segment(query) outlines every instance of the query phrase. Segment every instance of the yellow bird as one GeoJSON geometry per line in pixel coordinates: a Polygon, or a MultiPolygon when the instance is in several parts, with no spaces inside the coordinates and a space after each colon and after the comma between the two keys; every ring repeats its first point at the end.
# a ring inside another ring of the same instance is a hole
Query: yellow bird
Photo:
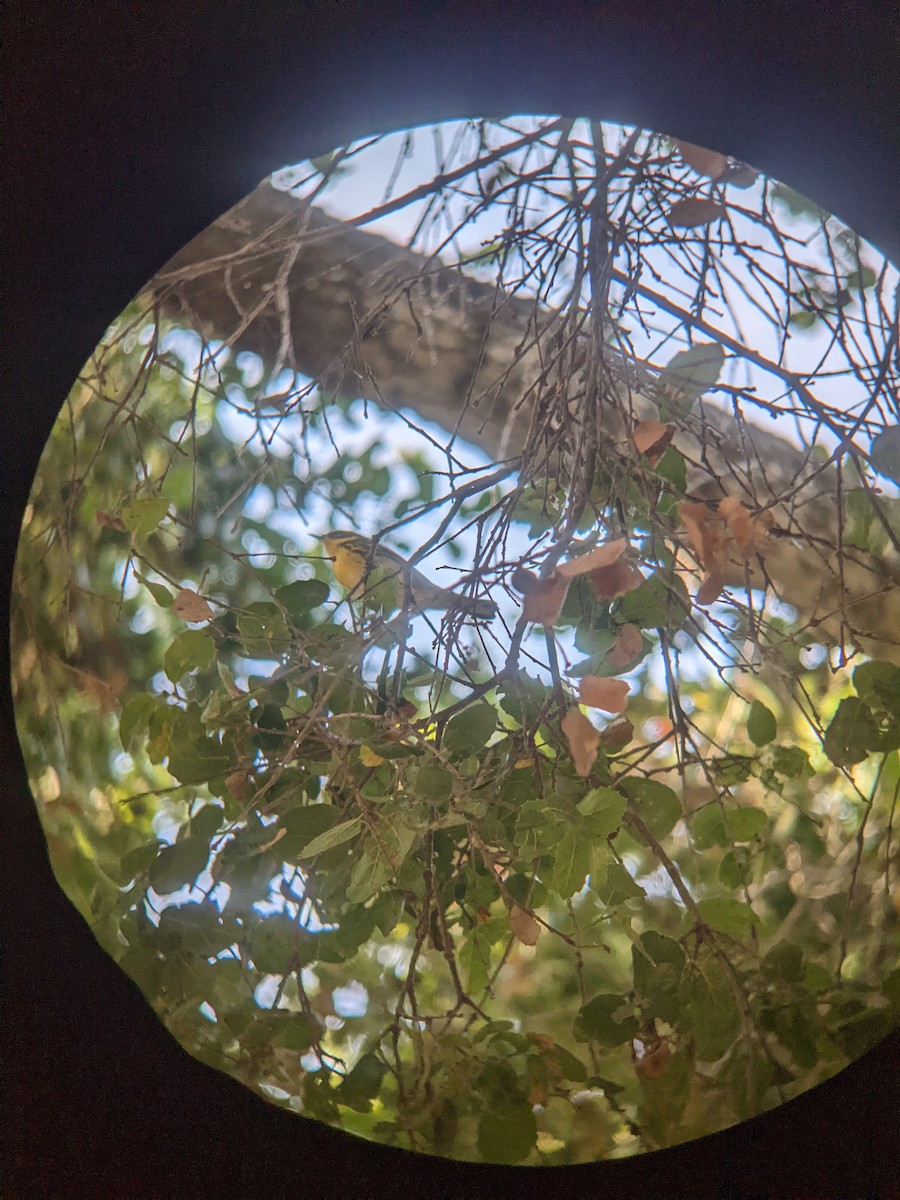
{"type": "Polygon", "coordinates": [[[399,554],[354,532],[337,530],[329,532],[320,538],[331,561],[335,578],[350,594],[351,598],[361,599],[367,607],[389,612],[408,606],[414,610],[434,609],[463,612],[478,620],[488,620],[497,615],[497,605],[490,599],[469,597],[434,584],[399,554]]]}

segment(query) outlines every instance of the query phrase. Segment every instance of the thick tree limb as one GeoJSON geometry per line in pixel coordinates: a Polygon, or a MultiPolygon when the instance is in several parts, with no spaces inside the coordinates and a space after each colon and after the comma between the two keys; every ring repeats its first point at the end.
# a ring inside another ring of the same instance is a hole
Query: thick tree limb
{"type": "MultiPolygon", "coordinates": [[[[619,402],[598,406],[600,430],[579,431],[570,383],[578,363],[548,349],[563,336],[561,315],[540,309],[531,301],[397,246],[350,223],[344,224],[264,183],[191,242],[155,277],[154,292],[163,309],[207,336],[259,354],[268,364],[289,365],[329,389],[367,398],[390,408],[406,407],[483,448],[495,458],[519,457],[546,393],[562,385],[575,439],[587,432],[602,451],[625,461],[633,453],[623,412],[651,414],[652,377],[610,352],[607,363],[619,402]]],[[[840,542],[840,476],[834,466],[822,466],[785,439],[736,420],[713,405],[701,405],[701,421],[675,439],[693,466],[689,478],[693,492],[711,499],[726,493],[774,511],[778,533],[764,559],[765,573],[781,599],[795,607],[804,623],[817,626],[823,641],[855,643],[875,654],[900,661],[900,555],[881,559],[840,542]]],[[[734,563],[728,582],[740,588],[748,579],[745,564],[734,563]]]]}

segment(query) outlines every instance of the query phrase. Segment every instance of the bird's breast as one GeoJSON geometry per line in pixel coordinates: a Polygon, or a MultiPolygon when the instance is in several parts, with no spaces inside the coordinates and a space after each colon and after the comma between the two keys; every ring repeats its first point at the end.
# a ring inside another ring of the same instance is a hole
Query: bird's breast
{"type": "Polygon", "coordinates": [[[333,565],[333,573],[338,582],[348,590],[352,591],[359,585],[363,578],[364,570],[364,562],[355,555],[345,552],[338,552],[333,565]]]}

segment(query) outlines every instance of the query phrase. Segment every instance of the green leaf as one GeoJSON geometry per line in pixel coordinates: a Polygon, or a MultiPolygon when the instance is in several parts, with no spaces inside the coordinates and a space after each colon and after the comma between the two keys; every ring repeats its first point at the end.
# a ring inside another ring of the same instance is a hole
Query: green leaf
{"type": "Polygon", "coordinates": [[[373,1053],[367,1053],[359,1061],[336,1089],[335,1096],[340,1103],[361,1112],[370,1112],[371,1101],[380,1093],[382,1081],[388,1069],[373,1053]]]}
{"type": "Polygon", "coordinates": [[[900,483],[900,424],[886,428],[873,439],[870,450],[870,461],[875,470],[883,476],[890,479],[896,483],[900,483]]]}
{"type": "Polygon", "coordinates": [[[150,580],[138,572],[135,572],[136,576],[140,581],[151,593],[159,606],[165,608],[171,608],[174,601],[174,596],[170,589],[159,583],[150,580]]]}
{"type": "Polygon", "coordinates": [[[728,888],[735,889],[743,885],[745,881],[745,871],[735,851],[730,851],[722,857],[717,873],[719,880],[728,888]]]}
{"type": "Polygon", "coordinates": [[[285,833],[278,844],[278,852],[285,862],[293,863],[299,860],[300,852],[317,836],[338,823],[342,811],[335,806],[317,803],[294,808],[289,810],[280,817],[278,824],[279,830],[284,829],[285,833]]]}
{"type": "Polygon", "coordinates": [[[185,730],[190,724],[187,714],[179,707],[161,701],[150,714],[146,752],[151,762],[158,764],[163,763],[180,731],[186,738],[185,730]]]}
{"type": "Polygon", "coordinates": [[[590,866],[590,842],[575,829],[567,829],[555,849],[552,874],[548,884],[563,899],[567,899],[581,890],[584,885],[590,866]]]}
{"type": "Polygon", "coordinates": [[[616,602],[615,619],[618,624],[632,623],[642,628],[664,628],[670,631],[679,629],[689,614],[691,602],[687,589],[681,578],[669,572],[657,571],[648,577],[641,586],[628,593],[616,602]]]}
{"type": "Polygon", "coordinates": [[[162,895],[173,893],[188,884],[193,884],[200,873],[206,869],[210,853],[209,841],[199,838],[190,837],[163,848],[149,868],[148,875],[149,884],[156,892],[162,895]]]}
{"type": "Polygon", "coordinates": [[[208,958],[221,953],[236,941],[239,931],[235,921],[223,920],[215,903],[207,900],[200,902],[192,902],[164,909],[160,916],[158,935],[164,948],[208,958]]]}
{"type": "Polygon", "coordinates": [[[884,709],[893,715],[900,717],[900,667],[887,662],[873,661],[859,665],[853,672],[853,685],[860,699],[875,710],[884,709]]]}
{"type": "Polygon", "coordinates": [[[847,1055],[852,1059],[858,1058],[891,1033],[894,1026],[894,1017],[890,1008],[885,1008],[861,1011],[839,1026],[834,1034],[847,1055]]]}
{"type": "Polygon", "coordinates": [[[761,809],[747,806],[743,806],[726,812],[726,823],[728,832],[733,842],[746,842],[761,834],[768,824],[767,814],[761,809]]]}
{"type": "Polygon", "coordinates": [[[576,1039],[580,1041],[593,1040],[608,1048],[615,1047],[631,1040],[637,1035],[639,1028],[639,1021],[633,1014],[633,1006],[627,1003],[622,996],[614,994],[600,994],[580,1008],[575,1020],[574,1031],[576,1039]]]}
{"type": "Polygon", "coordinates": [[[304,614],[324,603],[328,598],[330,591],[328,584],[318,579],[298,580],[277,589],[274,594],[278,602],[292,615],[304,614]]]}
{"type": "Polygon", "coordinates": [[[706,958],[684,973],[678,990],[687,1029],[695,1040],[697,1057],[704,1062],[715,1062],[731,1047],[740,1032],[740,1016],[729,981],[721,964],[710,956],[706,958]]]}
{"type": "Polygon", "coordinates": [[[500,691],[499,707],[522,727],[531,728],[541,720],[547,708],[547,689],[545,684],[522,671],[518,673],[515,683],[507,682],[500,691]]]}
{"type": "Polygon", "coordinates": [[[129,695],[124,703],[119,721],[119,735],[123,748],[127,751],[133,748],[134,742],[142,735],[148,731],[151,715],[160,702],[156,696],[142,692],[129,695]]]}
{"type": "Polygon", "coordinates": [[[832,976],[820,963],[808,962],[805,967],[803,975],[803,987],[813,995],[818,995],[831,989],[834,984],[834,980],[832,976]]]}
{"type": "Polygon", "coordinates": [[[506,883],[506,891],[519,905],[539,908],[547,903],[547,889],[543,884],[527,875],[510,875],[506,883]]]}
{"type": "Polygon", "coordinates": [[[213,639],[206,631],[188,629],[179,634],[165,652],[163,660],[164,671],[171,682],[176,682],[192,670],[209,666],[215,656],[216,647],[213,639]]]}
{"type": "Polygon", "coordinates": [[[679,1019],[681,1005],[678,994],[678,985],[685,963],[685,955],[678,942],[654,931],[647,931],[640,937],[640,947],[632,945],[632,965],[635,991],[649,1003],[653,1016],[674,1023],[679,1019]]]}
{"type": "Polygon", "coordinates": [[[313,948],[315,940],[308,932],[286,913],[274,913],[259,922],[251,933],[249,952],[255,969],[264,974],[284,975],[297,966],[305,965],[314,959],[313,948]]]}
{"type": "Polygon", "coordinates": [[[126,884],[144,873],[155,860],[159,852],[160,844],[154,840],[146,844],[135,847],[124,855],[118,865],[120,869],[112,876],[119,885],[126,884]]]}
{"type": "Polygon", "coordinates": [[[374,843],[370,841],[353,867],[346,893],[347,900],[353,904],[363,903],[393,878],[396,872],[394,867],[374,843]]]}
{"type": "Polygon", "coordinates": [[[870,749],[878,747],[879,731],[868,706],[855,696],[842,700],[825,734],[823,747],[830,760],[837,766],[845,766],[864,761],[870,749]]]}
{"type": "Polygon", "coordinates": [[[190,836],[205,839],[208,843],[220,829],[224,820],[224,808],[218,805],[207,803],[190,818],[190,836]]]}
{"type": "Polygon", "coordinates": [[[813,1068],[819,1059],[815,1039],[811,1034],[809,1016],[793,1007],[775,1011],[773,1023],[774,1031],[783,1045],[789,1050],[794,1061],[799,1066],[808,1069],[813,1068]]]}
{"type": "Polygon", "coordinates": [[[309,858],[333,848],[355,837],[360,830],[361,824],[361,817],[355,817],[330,828],[315,837],[300,850],[298,857],[302,859],[309,858]]]}
{"type": "Polygon", "coordinates": [[[541,1050],[541,1058],[545,1061],[554,1077],[583,1083],[587,1078],[587,1070],[583,1062],[556,1042],[551,1048],[541,1050]]]}
{"type": "Polygon", "coordinates": [[[403,912],[406,897],[400,891],[396,892],[385,892],[380,895],[368,911],[372,914],[374,923],[386,938],[397,925],[403,912]]]}
{"type": "Polygon", "coordinates": [[[653,469],[657,475],[671,483],[677,493],[681,495],[685,493],[687,484],[686,479],[687,468],[684,456],[673,447],[667,447],[659,461],[653,469]]]}
{"type": "Polygon", "coordinates": [[[774,748],[772,763],[775,771],[787,778],[810,777],[813,773],[807,752],[798,747],[778,746],[774,748]]]}
{"type": "Polygon", "coordinates": [[[318,1031],[311,1019],[299,1013],[291,1013],[285,1020],[278,1022],[279,1026],[272,1039],[272,1044],[282,1048],[302,1052],[308,1049],[316,1039],[318,1031]]]}
{"type": "Polygon", "coordinates": [[[200,737],[195,739],[185,741],[179,740],[173,745],[168,756],[166,766],[171,775],[181,783],[190,784],[206,782],[226,772],[229,766],[229,756],[221,744],[213,737],[200,737]]]}
{"type": "Polygon", "coordinates": [[[120,512],[121,519],[130,533],[135,536],[144,536],[156,529],[167,514],[169,507],[169,501],[161,496],[136,497],[126,502],[120,512]]]}
{"type": "Polygon", "coordinates": [[[697,849],[706,850],[714,846],[725,846],[729,844],[729,835],[726,828],[724,815],[718,803],[712,802],[691,814],[689,825],[691,836],[697,849]]]}
{"type": "Polygon", "coordinates": [[[465,982],[465,988],[467,995],[475,997],[487,986],[490,961],[491,941],[485,925],[475,925],[470,931],[463,942],[459,955],[460,964],[465,982]]]}
{"type": "Polygon", "coordinates": [[[800,947],[785,941],[780,941],[771,948],[762,960],[762,965],[767,972],[771,973],[772,978],[781,983],[800,983],[804,976],[804,968],[803,953],[800,947]]]}
{"type": "Polygon", "coordinates": [[[341,961],[354,955],[359,947],[370,939],[374,930],[378,916],[376,905],[367,908],[362,905],[354,905],[340,916],[340,930],[320,935],[333,941],[340,950],[341,961]]]}
{"type": "Polygon", "coordinates": [[[894,1009],[900,1014],[900,968],[895,968],[885,979],[881,986],[882,993],[888,1000],[894,1009]]]}
{"type": "Polygon", "coordinates": [[[592,837],[599,838],[608,836],[616,831],[620,826],[627,804],[625,797],[617,790],[606,787],[600,787],[589,792],[577,803],[577,809],[585,817],[590,819],[585,823],[592,837]]]}
{"type": "Polygon", "coordinates": [[[865,290],[873,287],[877,279],[876,272],[870,267],[866,265],[861,265],[859,269],[850,273],[846,281],[846,287],[859,290],[865,290]]]}
{"type": "Polygon", "coordinates": [[[813,201],[785,184],[776,183],[771,186],[770,196],[776,201],[788,209],[792,216],[813,217],[817,219],[825,219],[829,215],[813,201]]]}
{"type": "Polygon", "coordinates": [[[707,759],[707,767],[715,776],[718,782],[729,787],[749,779],[751,774],[755,759],[751,756],[732,754],[707,759]]]}
{"type": "Polygon", "coordinates": [[[777,723],[774,715],[768,707],[761,702],[756,700],[752,703],[747,724],[748,737],[757,746],[762,746],[767,744],[775,738],[777,731],[777,723]]]}
{"type": "Polygon", "coordinates": [[[287,728],[287,722],[279,705],[268,702],[258,706],[254,711],[253,716],[254,723],[259,730],[270,731],[284,732],[287,728]]]}
{"type": "Polygon", "coordinates": [[[595,885],[592,879],[592,890],[604,904],[613,907],[632,899],[638,899],[644,896],[643,889],[637,884],[623,865],[616,861],[612,861],[608,865],[605,879],[595,885]]]}
{"type": "Polygon", "coordinates": [[[818,313],[801,308],[792,310],[789,319],[789,324],[794,327],[802,329],[808,329],[814,326],[819,318],[818,313]]]}
{"type": "MultiPolygon", "coordinates": [[[[685,966],[685,954],[680,944],[673,939],[649,929],[641,937],[641,947],[657,967],[666,964],[672,967],[678,977],[685,966]]],[[[638,953],[636,947],[632,947],[636,984],[640,976],[645,982],[649,977],[647,972],[652,972],[652,967],[645,956],[638,953]]]]}
{"type": "Polygon", "coordinates": [[[415,785],[418,795],[432,802],[439,803],[448,800],[452,792],[454,783],[453,775],[444,768],[435,763],[427,762],[419,766],[415,785]]]}
{"type": "Polygon", "coordinates": [[[481,1111],[478,1128],[478,1148],[483,1161],[511,1165],[525,1160],[534,1148],[537,1136],[536,1118],[527,1100],[514,1094],[499,1097],[481,1111]]]}
{"type": "Polygon", "coordinates": [[[239,617],[237,623],[238,631],[246,653],[251,657],[265,658],[278,657],[287,652],[290,646],[290,634],[282,612],[275,603],[261,601],[249,604],[239,617]]]}
{"type": "Polygon", "coordinates": [[[618,782],[638,816],[656,838],[662,838],[667,835],[682,816],[681,802],[675,792],[670,788],[656,780],[637,777],[625,777],[618,782]]]}
{"type": "Polygon", "coordinates": [[[452,757],[462,758],[481,751],[496,730],[497,721],[495,709],[489,704],[482,702],[472,705],[450,719],[445,728],[441,744],[443,750],[452,757]]]}
{"type": "Polygon", "coordinates": [[[696,401],[718,381],[725,358],[724,348],[718,343],[700,343],[674,355],[658,377],[658,384],[663,398],[659,406],[661,419],[666,420],[668,414],[688,413],[696,401]]]}
{"type": "Polygon", "coordinates": [[[751,908],[746,904],[732,897],[711,897],[699,901],[697,906],[703,920],[710,928],[738,939],[742,939],[749,936],[757,920],[751,908]]]}

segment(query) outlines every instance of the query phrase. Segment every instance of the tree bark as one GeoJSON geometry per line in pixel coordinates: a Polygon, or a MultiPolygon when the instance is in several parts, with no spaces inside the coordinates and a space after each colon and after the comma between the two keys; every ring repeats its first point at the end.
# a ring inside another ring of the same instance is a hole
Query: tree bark
{"type": "MultiPolygon", "coordinates": [[[[259,354],[268,365],[291,367],[319,383],[325,396],[339,392],[365,398],[391,409],[406,408],[479,446],[496,460],[521,456],[534,415],[554,377],[547,350],[562,316],[539,308],[533,302],[364,231],[356,221],[340,222],[265,182],[184,247],[155,278],[152,291],[162,310],[206,336],[259,354]]],[[[752,508],[770,507],[777,523],[762,568],[733,561],[727,582],[736,588],[768,578],[777,594],[824,643],[857,645],[874,655],[900,661],[900,557],[892,551],[883,558],[841,543],[841,475],[832,465],[824,468],[790,441],[736,419],[711,403],[703,403],[693,429],[680,431],[674,443],[688,457],[690,492],[705,499],[734,494],[752,508]]],[[[636,417],[654,415],[652,375],[608,352],[613,383],[636,417]]],[[[634,454],[621,404],[599,405],[598,445],[623,461],[634,454]]]]}

